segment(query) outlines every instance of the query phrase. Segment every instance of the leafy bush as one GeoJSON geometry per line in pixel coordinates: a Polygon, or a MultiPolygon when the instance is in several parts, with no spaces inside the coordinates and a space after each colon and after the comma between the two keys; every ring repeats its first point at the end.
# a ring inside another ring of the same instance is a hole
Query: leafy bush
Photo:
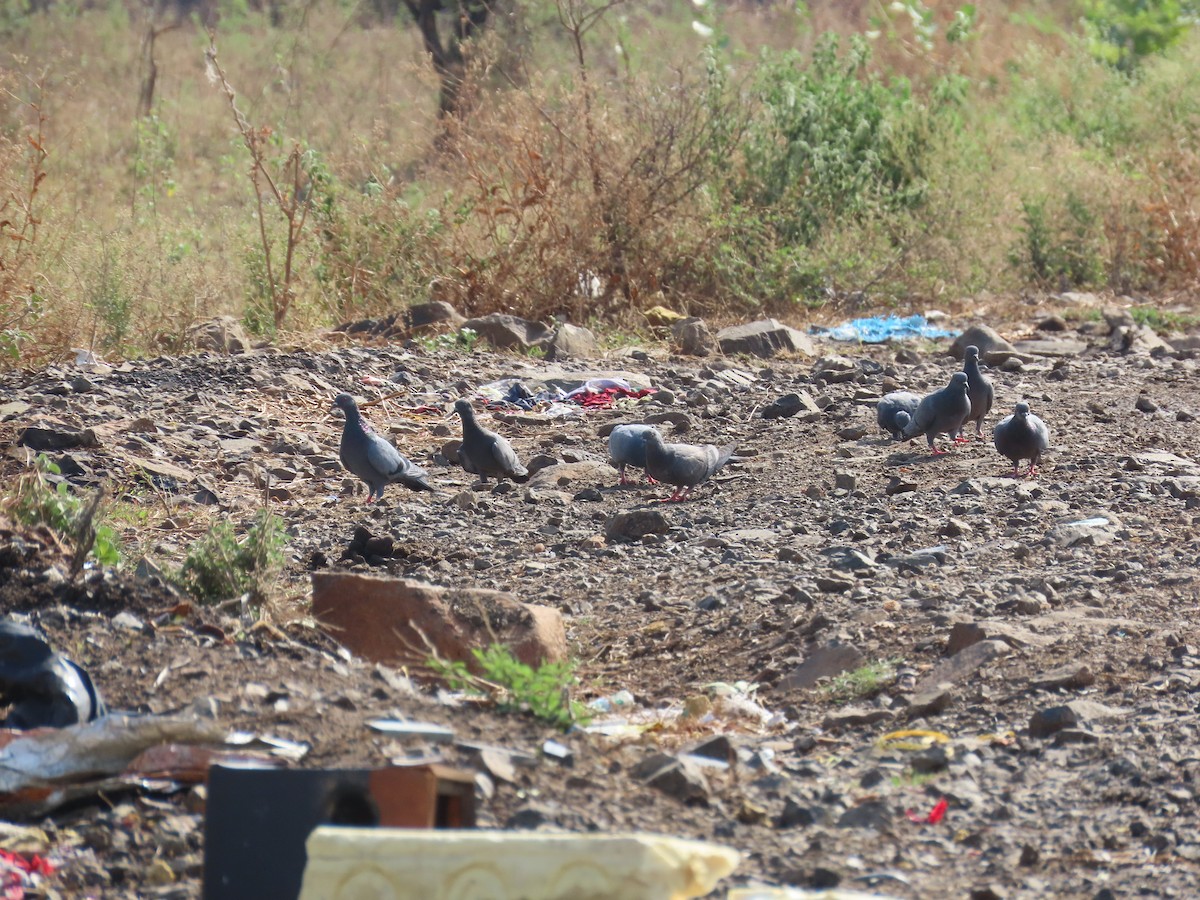
{"type": "Polygon", "coordinates": [[[44,454],[39,454],[33,470],[19,477],[14,493],[4,502],[16,520],[29,525],[45,525],[74,544],[78,553],[93,555],[101,565],[114,566],[120,562],[119,538],[113,528],[95,523],[97,501],[87,504],[72,493],[66,480],[53,484],[44,476],[60,474],[60,468],[44,454]]]}
{"type": "Polygon", "coordinates": [[[454,689],[491,696],[500,711],[525,712],[565,730],[575,723],[587,720],[586,707],[570,698],[570,689],[576,682],[574,662],[546,663],[535,668],[519,661],[508,647],[501,644],[493,644],[485,649],[476,648],[472,652],[481,671],[481,676],[474,675],[466,663],[431,659],[427,664],[454,689]]]}
{"type": "Polygon", "coordinates": [[[1090,51],[1099,59],[1124,71],[1134,70],[1145,57],[1160,53],[1180,40],[1190,28],[1196,13],[1195,4],[1169,0],[1084,0],[1082,17],[1090,51]]]}
{"type": "Polygon", "coordinates": [[[283,520],[266,509],[260,509],[241,541],[237,538],[233,524],[224,519],[212,526],[205,536],[192,545],[182,566],[172,579],[184,589],[202,602],[217,602],[249,593],[253,601],[261,604],[285,563],[283,549],[288,541],[283,520]]]}
{"type": "Polygon", "coordinates": [[[1013,254],[1013,263],[1022,269],[1025,276],[1044,285],[1060,290],[1104,284],[1105,274],[1096,217],[1079,195],[1068,193],[1061,208],[1051,213],[1045,198],[1033,198],[1022,201],[1023,224],[1020,229],[1024,239],[1013,254]]]}
{"type": "Polygon", "coordinates": [[[836,35],[824,35],[806,64],[795,52],[763,59],[757,93],[763,109],[745,138],[745,181],[735,192],[765,211],[776,230],[784,239],[810,245],[824,229],[847,217],[854,217],[878,208],[895,209],[910,208],[922,202],[925,192],[926,109],[913,96],[909,83],[901,78],[885,83],[869,70],[870,50],[864,39],[854,38],[842,55],[836,35]]]}

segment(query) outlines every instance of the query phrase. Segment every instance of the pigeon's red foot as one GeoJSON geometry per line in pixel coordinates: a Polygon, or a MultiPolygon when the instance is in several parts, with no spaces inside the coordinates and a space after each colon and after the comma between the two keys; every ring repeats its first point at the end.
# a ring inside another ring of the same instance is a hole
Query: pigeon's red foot
{"type": "Polygon", "coordinates": [[[939,449],[935,447],[930,449],[930,454],[934,456],[947,455],[949,451],[939,449]]]}
{"type": "Polygon", "coordinates": [[[1025,477],[1033,477],[1038,474],[1036,466],[1031,465],[1025,473],[1024,472],[1025,477]]]}
{"type": "Polygon", "coordinates": [[[648,474],[647,473],[646,478],[647,482],[652,485],[656,485],[660,483],[653,477],[648,474]]]}
{"type": "Polygon", "coordinates": [[[957,436],[953,439],[955,444],[961,444],[970,443],[970,438],[966,436],[961,435],[957,436]]]}
{"type": "Polygon", "coordinates": [[[374,502],[374,498],[375,499],[373,495],[368,495],[365,502],[366,504],[370,504],[374,502]]]}

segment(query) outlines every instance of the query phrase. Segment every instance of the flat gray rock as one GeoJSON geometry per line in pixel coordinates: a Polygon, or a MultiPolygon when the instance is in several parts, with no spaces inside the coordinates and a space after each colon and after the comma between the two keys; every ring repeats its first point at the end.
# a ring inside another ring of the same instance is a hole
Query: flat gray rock
{"type": "Polygon", "coordinates": [[[1085,352],[1089,346],[1086,342],[1066,339],[1058,340],[1050,340],[1031,339],[1014,342],[1013,347],[1018,353],[1051,358],[1077,357],[1085,352]]]}
{"type": "Polygon", "coordinates": [[[729,355],[744,354],[768,359],[780,353],[797,353],[811,356],[815,354],[815,348],[810,338],[798,330],[782,324],[773,318],[742,325],[731,326],[719,331],[716,337],[722,353],[729,355]]]}

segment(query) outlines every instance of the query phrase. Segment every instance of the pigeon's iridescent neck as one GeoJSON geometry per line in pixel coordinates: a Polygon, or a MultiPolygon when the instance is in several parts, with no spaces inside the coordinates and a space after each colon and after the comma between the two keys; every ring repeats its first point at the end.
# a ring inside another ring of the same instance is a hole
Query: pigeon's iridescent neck
{"type": "Polygon", "coordinates": [[[372,427],[362,415],[357,407],[352,407],[346,411],[346,420],[348,424],[358,426],[363,432],[370,433],[374,431],[372,427]]]}

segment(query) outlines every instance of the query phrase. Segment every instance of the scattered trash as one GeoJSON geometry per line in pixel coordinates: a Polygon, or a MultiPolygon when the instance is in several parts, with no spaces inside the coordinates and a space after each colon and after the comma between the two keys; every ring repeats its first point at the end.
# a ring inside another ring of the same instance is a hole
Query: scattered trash
{"type": "Polygon", "coordinates": [[[45,637],[36,629],[10,619],[0,620],[0,703],[10,708],[0,727],[21,730],[43,727],[62,727],[95,720],[105,712],[104,703],[87,673],[72,661],[53,651],[45,637]]]}
{"type": "Polygon", "coordinates": [[[719,700],[720,711],[738,716],[757,720],[765,728],[774,728],[787,722],[786,716],[781,713],[772,712],[760,704],[754,697],[759,685],[744,681],[731,683],[718,682],[706,685],[706,690],[719,700]]]}
{"type": "Polygon", "coordinates": [[[654,327],[667,327],[688,317],[662,305],[658,305],[642,312],[648,323],[648,324],[654,327]]]}
{"type": "Polygon", "coordinates": [[[290,761],[297,762],[304,758],[311,748],[310,744],[268,735],[257,735],[250,732],[239,731],[231,733],[224,739],[226,744],[247,749],[261,749],[273,755],[290,761]]]}
{"type": "Polygon", "coordinates": [[[616,709],[632,707],[635,703],[635,699],[632,693],[627,690],[621,690],[611,695],[593,700],[588,703],[588,708],[603,713],[608,713],[616,709]]]}
{"type": "Polygon", "coordinates": [[[122,714],[108,714],[92,722],[55,729],[40,728],[25,732],[0,732],[0,816],[7,818],[42,815],[64,804],[92,797],[104,792],[143,783],[144,775],[129,769],[149,748],[172,743],[221,743],[222,732],[214,722],[182,716],[142,716],[122,714]]]}
{"type": "Polygon", "coordinates": [[[618,378],[598,378],[589,380],[582,386],[566,394],[565,399],[571,400],[586,408],[610,408],[620,400],[629,399],[637,400],[655,393],[650,389],[634,389],[626,380],[618,378]]]}
{"type": "Polygon", "coordinates": [[[916,730],[902,730],[889,733],[882,736],[877,740],[877,747],[882,750],[889,750],[918,752],[928,749],[936,744],[947,743],[952,739],[941,731],[914,729],[916,730]]]}
{"type": "Polygon", "coordinates": [[[41,878],[54,874],[55,867],[49,860],[39,854],[25,855],[0,849],[0,896],[7,900],[23,900],[27,891],[34,891],[41,895],[39,885],[41,878]]]}
{"type": "MultiPolygon", "coordinates": [[[[307,863],[299,896],[303,900],[347,895],[352,884],[361,896],[434,897],[464,896],[519,897],[529,900],[572,900],[583,897],[650,897],[674,900],[705,896],[740,863],[741,854],[734,849],[713,843],[649,834],[558,834],[527,831],[449,831],[319,827],[307,841],[307,863]]],[[[287,896],[277,885],[271,896],[287,896]]]]}
{"type": "Polygon", "coordinates": [[[948,808],[948,801],[942,797],[927,815],[921,816],[912,810],[907,810],[906,815],[909,820],[916,824],[937,824],[942,821],[948,808]]]}
{"type": "Polygon", "coordinates": [[[583,409],[604,409],[626,401],[637,401],[656,392],[652,389],[635,389],[626,379],[602,377],[589,380],[567,393],[555,387],[532,392],[517,378],[505,378],[479,387],[476,392],[490,409],[514,408],[526,411],[534,411],[553,417],[576,415],[583,409]]]}
{"type": "Polygon", "coordinates": [[[880,343],[892,340],[904,340],[920,338],[936,338],[957,337],[961,332],[939,327],[930,323],[926,316],[916,314],[908,317],[889,316],[858,318],[833,327],[813,326],[808,330],[812,334],[837,341],[873,343],[880,343]]]}
{"type": "Polygon", "coordinates": [[[1065,527],[1078,527],[1082,528],[1101,527],[1110,524],[1110,520],[1103,517],[1097,516],[1081,520],[1065,523],[1065,527]]]}
{"type": "Polygon", "coordinates": [[[367,726],[373,730],[398,738],[420,738],[437,743],[450,742],[454,737],[454,732],[451,728],[430,723],[411,721],[377,719],[366,722],[367,726]]]}
{"type": "MultiPolygon", "coordinates": [[[[294,897],[299,894],[306,861],[305,842],[319,825],[356,826],[355,831],[383,826],[389,829],[472,828],[475,823],[474,773],[435,765],[370,769],[249,769],[214,766],[210,772],[205,819],[204,897],[210,900],[254,900],[265,897],[294,897]]],[[[426,896],[400,891],[395,896],[426,896]]]]}
{"type": "Polygon", "coordinates": [[[567,766],[574,765],[574,760],[573,751],[568,747],[554,740],[546,740],[542,746],[542,753],[547,757],[567,766]]]}

